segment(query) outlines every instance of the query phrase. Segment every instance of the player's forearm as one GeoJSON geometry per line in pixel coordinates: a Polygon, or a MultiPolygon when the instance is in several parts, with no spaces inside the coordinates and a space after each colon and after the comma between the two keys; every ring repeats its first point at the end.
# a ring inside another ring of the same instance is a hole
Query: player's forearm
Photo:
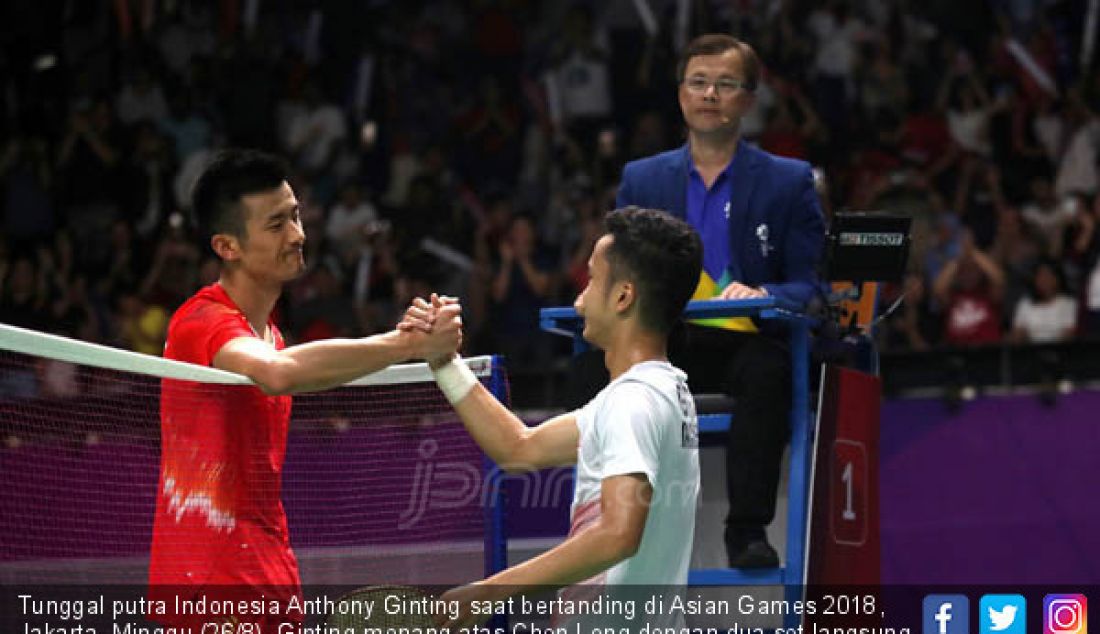
{"type": "Polygon", "coordinates": [[[539,467],[525,458],[523,449],[529,430],[519,418],[502,404],[486,389],[479,384],[474,386],[464,398],[453,405],[469,434],[488,456],[505,470],[511,472],[532,470],[539,467]]]}
{"type": "Polygon", "coordinates": [[[338,386],[360,377],[383,369],[393,364],[408,361],[415,353],[405,336],[396,330],[386,333],[359,339],[330,339],[312,342],[285,349],[280,353],[272,387],[277,389],[278,393],[291,393],[321,390],[338,386]]]}
{"type": "Polygon", "coordinates": [[[542,554],[497,574],[482,583],[500,589],[500,593],[506,596],[533,587],[561,587],[585,581],[633,555],[637,549],[637,543],[600,522],[542,554]]]}

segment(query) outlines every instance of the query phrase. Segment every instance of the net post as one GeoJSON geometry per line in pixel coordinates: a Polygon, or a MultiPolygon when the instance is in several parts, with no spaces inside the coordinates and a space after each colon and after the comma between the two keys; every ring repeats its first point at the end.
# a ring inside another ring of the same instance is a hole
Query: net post
{"type": "MultiPolygon", "coordinates": [[[[808,527],[807,507],[810,493],[811,463],[813,449],[809,394],[809,359],[810,355],[809,326],[805,321],[799,320],[791,324],[790,336],[792,359],[792,406],[790,414],[792,425],[790,445],[791,464],[786,555],[786,565],[784,571],[784,593],[786,601],[793,603],[804,598],[806,580],[806,553],[809,536],[808,527]]],[[[800,619],[797,615],[791,614],[784,617],[784,625],[789,628],[798,626],[800,619]]]]}
{"type": "MultiPolygon", "coordinates": [[[[487,498],[487,504],[483,510],[486,528],[485,539],[485,577],[490,576],[507,568],[507,537],[505,525],[504,496],[501,487],[502,481],[500,469],[487,455],[483,459],[483,469],[485,485],[489,487],[489,494],[487,498]]],[[[490,392],[505,406],[509,405],[508,386],[503,358],[499,355],[492,355],[491,372],[487,386],[490,392]]]]}
{"type": "MultiPolygon", "coordinates": [[[[505,569],[507,565],[507,533],[505,524],[504,495],[502,488],[504,480],[502,470],[485,454],[483,460],[483,481],[489,492],[483,512],[486,527],[484,541],[484,565],[486,578],[505,569]]],[[[491,373],[489,377],[487,387],[497,400],[506,406],[510,405],[506,372],[504,361],[500,355],[491,355],[491,373]]],[[[507,615],[494,615],[487,624],[491,631],[506,631],[508,623],[507,615]]]]}

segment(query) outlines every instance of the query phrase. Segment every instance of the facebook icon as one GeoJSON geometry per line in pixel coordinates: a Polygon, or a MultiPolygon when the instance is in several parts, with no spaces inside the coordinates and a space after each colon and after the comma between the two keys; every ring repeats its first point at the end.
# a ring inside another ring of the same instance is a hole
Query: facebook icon
{"type": "Polygon", "coordinates": [[[923,601],[923,634],[969,634],[969,598],[964,595],[927,595],[923,601]]]}

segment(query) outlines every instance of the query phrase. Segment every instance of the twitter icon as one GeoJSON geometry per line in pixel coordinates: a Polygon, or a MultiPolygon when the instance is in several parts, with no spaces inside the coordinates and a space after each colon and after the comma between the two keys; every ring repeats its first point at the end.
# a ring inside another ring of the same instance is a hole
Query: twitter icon
{"type": "Polygon", "coordinates": [[[979,616],[980,634],[1026,634],[1026,600],[1022,595],[1014,594],[987,594],[982,596],[979,606],[979,616]]]}

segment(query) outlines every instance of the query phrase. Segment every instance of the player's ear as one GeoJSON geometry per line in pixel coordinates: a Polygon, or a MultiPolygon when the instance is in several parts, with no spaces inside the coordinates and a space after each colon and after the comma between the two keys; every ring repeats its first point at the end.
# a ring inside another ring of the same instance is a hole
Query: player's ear
{"type": "Polygon", "coordinates": [[[637,290],[635,285],[631,281],[625,280],[617,284],[615,305],[618,312],[624,312],[637,302],[637,290]]]}
{"type": "Polygon", "coordinates": [[[211,247],[221,260],[228,262],[234,261],[240,258],[240,244],[238,239],[233,235],[219,233],[211,236],[211,247]]]}

